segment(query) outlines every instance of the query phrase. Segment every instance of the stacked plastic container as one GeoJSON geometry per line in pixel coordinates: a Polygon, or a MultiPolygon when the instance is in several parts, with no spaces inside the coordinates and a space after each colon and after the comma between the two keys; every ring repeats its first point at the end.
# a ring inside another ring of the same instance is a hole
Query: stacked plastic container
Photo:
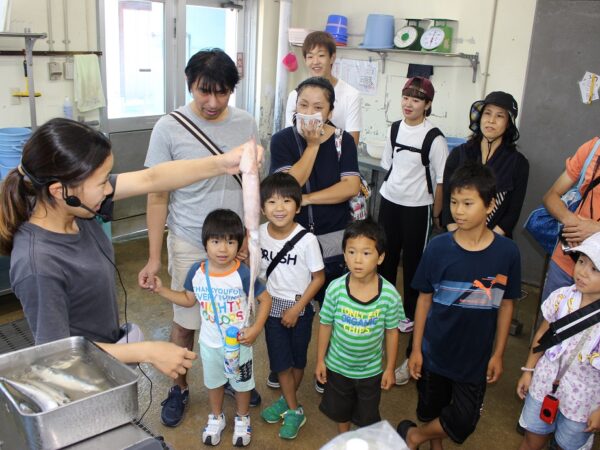
{"type": "Polygon", "coordinates": [[[4,179],[8,173],[20,163],[23,147],[25,143],[31,135],[31,130],[28,128],[0,128],[0,179],[4,179]]]}
{"type": "Polygon", "coordinates": [[[337,46],[347,46],[348,37],[347,22],[347,17],[340,15],[329,15],[326,26],[325,31],[332,35],[335,41],[337,46]]]}

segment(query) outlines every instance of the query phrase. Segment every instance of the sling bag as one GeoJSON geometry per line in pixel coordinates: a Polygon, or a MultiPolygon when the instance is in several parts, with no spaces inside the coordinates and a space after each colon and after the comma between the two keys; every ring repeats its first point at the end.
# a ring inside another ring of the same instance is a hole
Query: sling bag
{"type": "Polygon", "coordinates": [[[304,229],[300,231],[288,241],[284,245],[276,255],[271,262],[267,268],[266,273],[266,279],[268,279],[270,275],[275,268],[279,263],[294,247],[302,238],[302,237],[308,233],[308,230],[304,229]]]}
{"type": "MultiPolygon", "coordinates": [[[[553,216],[549,212],[544,206],[539,206],[531,212],[523,226],[542,247],[546,253],[550,255],[553,253],[562,230],[562,224],[553,216]]],[[[590,153],[586,159],[581,171],[577,184],[562,195],[561,199],[565,205],[571,212],[575,213],[580,205],[584,203],[587,196],[600,181],[600,177],[594,178],[600,161],[600,157],[596,161],[596,165],[592,174],[593,179],[582,195],[580,189],[585,179],[586,171],[600,145],[600,139],[598,139],[590,153]]],[[[590,214],[590,218],[593,218],[593,214],[590,214]]]]}
{"type": "Polygon", "coordinates": [[[534,353],[544,351],[556,345],[570,337],[600,322],[600,299],[588,305],[569,314],[554,322],[549,324],[549,328],[541,337],[537,346],[532,349],[534,353]]]}
{"type": "Polygon", "coordinates": [[[393,168],[393,155],[394,151],[399,151],[406,150],[418,153],[421,155],[421,162],[425,169],[428,193],[433,196],[433,183],[431,178],[429,153],[434,140],[439,136],[445,136],[440,129],[436,127],[428,131],[423,141],[421,149],[400,144],[397,144],[396,141],[401,121],[401,120],[392,123],[390,136],[392,152],[392,164],[388,172],[385,177],[384,181],[387,181],[393,168]]]}
{"type": "MultiPolygon", "coordinates": [[[[169,114],[172,117],[178,122],[199,141],[203,144],[206,149],[216,156],[224,153],[196,124],[184,114],[178,111],[174,111],[169,114]]],[[[238,174],[232,174],[233,177],[240,186],[242,186],[241,176],[238,174]]]]}

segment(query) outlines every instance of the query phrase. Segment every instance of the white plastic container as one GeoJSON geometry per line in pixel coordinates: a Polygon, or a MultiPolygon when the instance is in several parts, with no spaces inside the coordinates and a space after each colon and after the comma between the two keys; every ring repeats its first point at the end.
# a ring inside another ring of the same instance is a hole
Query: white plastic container
{"type": "Polygon", "coordinates": [[[372,158],[381,159],[384,149],[385,145],[385,141],[370,141],[366,142],[367,151],[368,155],[372,157],[372,158]]]}

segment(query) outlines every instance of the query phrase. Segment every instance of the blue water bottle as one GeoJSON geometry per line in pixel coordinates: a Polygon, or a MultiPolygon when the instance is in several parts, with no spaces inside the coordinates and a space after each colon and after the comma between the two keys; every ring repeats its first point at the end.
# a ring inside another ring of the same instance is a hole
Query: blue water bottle
{"type": "Polygon", "coordinates": [[[239,373],[239,367],[240,345],[238,339],[239,329],[234,326],[230,326],[226,331],[225,336],[224,357],[225,377],[235,379],[239,373]]]}

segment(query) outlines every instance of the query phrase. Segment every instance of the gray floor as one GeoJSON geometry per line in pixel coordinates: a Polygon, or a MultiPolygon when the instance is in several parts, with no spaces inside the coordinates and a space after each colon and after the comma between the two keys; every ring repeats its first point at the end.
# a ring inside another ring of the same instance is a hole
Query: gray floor
{"type": "MultiPolygon", "coordinates": [[[[510,336],[505,357],[505,371],[500,381],[487,390],[483,413],[475,433],[461,447],[448,442],[445,449],[516,449],[522,437],[514,430],[520,412],[521,404],[515,393],[515,385],[528,350],[529,337],[538,295],[537,289],[524,284],[523,289],[529,294],[519,307],[519,319],[525,324],[521,336],[510,336]]],[[[166,340],[169,334],[171,319],[171,306],[159,297],[142,291],[137,286],[137,274],[144,264],[147,254],[147,246],[145,238],[115,244],[117,263],[127,291],[127,316],[130,321],[137,323],[143,328],[147,339],[166,340]]],[[[251,447],[266,449],[317,449],[336,435],[336,426],[318,410],[319,396],[313,389],[313,376],[316,346],[314,338],[309,349],[309,362],[299,396],[307,415],[307,422],[295,441],[283,441],[277,436],[278,426],[266,424],[259,416],[259,407],[251,411],[253,432],[251,447]]],[[[200,365],[196,362],[189,375],[191,399],[183,424],[173,430],[159,424],[160,405],[170,385],[170,380],[148,366],[146,371],[153,381],[151,406],[143,420],[154,433],[162,435],[176,449],[204,448],[199,438],[208,413],[207,393],[202,383],[200,365]]],[[[381,403],[381,415],[395,426],[403,418],[415,419],[416,391],[414,383],[410,383],[383,393],[381,403]]],[[[263,398],[263,405],[267,405],[278,397],[278,391],[267,388],[265,384],[268,368],[264,335],[260,335],[255,346],[255,375],[258,388],[263,398]]],[[[0,323],[19,319],[22,315],[17,303],[0,299],[0,323]]],[[[228,422],[220,447],[231,448],[232,419],[234,411],[234,400],[226,397],[224,409],[228,422]]],[[[149,382],[142,377],[140,384],[140,411],[145,410],[150,401],[149,382]]],[[[121,300],[121,319],[124,320],[124,294],[119,286],[119,296],[121,300]]],[[[401,336],[401,349],[405,348],[406,336],[401,336]]],[[[313,337],[316,336],[317,324],[315,320],[313,337]]],[[[164,272],[163,279],[169,278],[164,272]]],[[[600,449],[598,443],[594,448],[600,449]]]]}

